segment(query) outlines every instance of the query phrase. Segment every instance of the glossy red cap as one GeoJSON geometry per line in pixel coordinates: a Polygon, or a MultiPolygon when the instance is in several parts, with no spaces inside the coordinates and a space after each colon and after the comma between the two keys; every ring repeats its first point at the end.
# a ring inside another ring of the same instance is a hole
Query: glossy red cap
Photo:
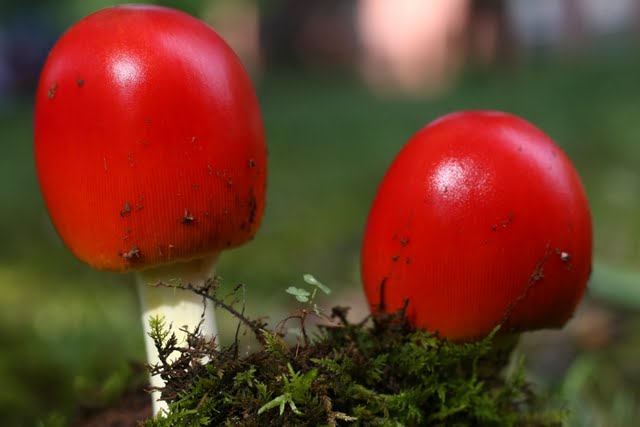
{"type": "Polygon", "coordinates": [[[41,75],[36,97],[35,118],[35,157],[40,186],[53,223],[64,242],[77,257],[98,269],[124,271],[197,258],[242,244],[253,237],[260,225],[264,206],[267,165],[264,132],[257,100],[249,78],[235,54],[213,30],[200,21],[182,12],[155,6],[121,6],[101,10],[83,19],[66,32],[51,51],[41,75]]]}
{"type": "Polygon", "coordinates": [[[365,290],[373,311],[379,308],[382,294],[386,311],[397,311],[408,300],[408,318],[417,326],[426,328],[452,340],[466,340],[484,337],[500,324],[502,333],[561,326],[571,317],[585,290],[592,263],[592,227],[587,199],[576,171],[561,149],[544,133],[529,123],[513,115],[499,112],[474,111],[449,114],[424,127],[402,148],[384,177],[370,212],[363,242],[361,268],[365,290]]]}

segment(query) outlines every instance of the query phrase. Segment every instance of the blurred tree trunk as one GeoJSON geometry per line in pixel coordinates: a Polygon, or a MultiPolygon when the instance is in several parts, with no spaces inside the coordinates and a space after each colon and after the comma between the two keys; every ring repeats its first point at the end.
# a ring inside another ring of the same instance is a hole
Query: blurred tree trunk
{"type": "Polygon", "coordinates": [[[511,61],[516,47],[513,36],[510,29],[505,0],[472,0],[469,13],[468,43],[468,52],[471,59],[483,65],[490,65],[496,63],[507,63],[511,61]]]}
{"type": "Polygon", "coordinates": [[[353,29],[353,1],[347,0],[283,0],[273,7],[263,16],[261,36],[267,59],[270,63],[301,64],[314,67],[324,67],[329,66],[348,67],[352,66],[356,48],[355,35],[353,29]]]}
{"type": "Polygon", "coordinates": [[[566,29],[566,39],[569,49],[579,49],[584,43],[586,32],[583,7],[581,6],[582,0],[565,0],[565,16],[567,28],[566,29]]]}
{"type": "Polygon", "coordinates": [[[633,27],[633,31],[636,37],[636,38],[640,37],[640,0],[634,0],[634,12],[633,27]]]}

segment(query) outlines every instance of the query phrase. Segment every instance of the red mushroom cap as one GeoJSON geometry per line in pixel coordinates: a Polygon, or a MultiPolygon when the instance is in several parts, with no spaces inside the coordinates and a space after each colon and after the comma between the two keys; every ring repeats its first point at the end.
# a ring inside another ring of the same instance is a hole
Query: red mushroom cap
{"type": "Polygon", "coordinates": [[[264,132],[256,96],[249,78],[236,55],[214,31],[202,22],[182,12],[155,6],[121,6],[101,10],[81,20],[65,33],[52,50],[43,69],[36,96],[35,119],[35,156],[40,186],[53,223],[64,242],[77,257],[98,269],[121,271],[197,258],[239,245],[252,238],[260,225],[264,206],[267,161],[264,132]]]}
{"type": "Polygon", "coordinates": [[[561,149],[544,133],[526,121],[506,113],[477,111],[450,114],[424,127],[401,150],[384,177],[370,212],[364,238],[361,267],[365,291],[373,309],[379,309],[382,295],[385,311],[397,311],[408,301],[407,315],[411,322],[453,340],[467,340],[483,337],[500,324],[503,332],[562,326],[572,315],[584,292],[591,268],[592,250],[592,229],[588,203],[578,175],[561,149]]]}

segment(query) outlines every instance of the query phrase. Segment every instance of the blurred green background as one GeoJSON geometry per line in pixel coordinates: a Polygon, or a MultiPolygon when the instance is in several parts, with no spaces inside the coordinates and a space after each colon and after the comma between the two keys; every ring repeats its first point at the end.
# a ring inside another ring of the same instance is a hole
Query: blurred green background
{"type": "MultiPolygon", "coordinates": [[[[532,36],[518,19],[517,2],[468,2],[464,31],[456,35],[464,41],[447,48],[448,55],[457,55],[441,74],[408,83],[384,74],[384,61],[369,63],[361,52],[366,40],[357,31],[357,17],[364,5],[351,1],[299,1],[243,2],[239,12],[220,1],[160,1],[206,19],[231,41],[235,41],[255,79],[266,128],[270,162],[268,203],[261,231],[252,243],[223,255],[217,271],[228,285],[247,283],[247,311],[251,316],[269,315],[273,324],[294,308],[283,289],[301,282],[302,273],[311,272],[336,291],[325,304],[352,304],[356,315],[364,315],[358,269],[359,245],[369,206],[381,177],[403,143],[422,126],[444,113],[464,109],[496,109],[516,113],[542,128],[568,153],[583,179],[591,203],[595,236],[595,268],[587,300],[566,330],[531,334],[522,341],[532,378],[565,398],[572,413],[571,426],[632,426],[640,416],[640,122],[640,13],[604,32],[584,13],[578,30],[554,35],[552,28],[532,36]],[[489,51],[481,41],[488,30],[499,35],[489,51]],[[494,16],[493,27],[473,17],[494,16]]],[[[143,361],[143,342],[133,276],[93,271],[73,258],[59,240],[50,223],[38,189],[32,150],[32,98],[37,75],[47,51],[64,29],[88,13],[119,1],[4,1],[0,5],[0,321],[0,426],[34,425],[54,412],[71,419],[78,402],[107,399],[122,391],[129,361],[143,361]]],[[[229,341],[236,324],[220,316],[223,341],[229,341]]],[[[576,8],[557,19],[561,28],[574,21],[576,8]]]]}

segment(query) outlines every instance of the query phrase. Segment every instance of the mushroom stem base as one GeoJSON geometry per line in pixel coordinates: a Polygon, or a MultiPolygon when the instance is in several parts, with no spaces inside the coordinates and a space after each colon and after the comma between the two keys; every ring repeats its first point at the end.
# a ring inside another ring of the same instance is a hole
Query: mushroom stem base
{"type": "MultiPolygon", "coordinates": [[[[147,357],[147,362],[152,366],[159,362],[158,354],[153,341],[149,336],[150,328],[149,318],[156,316],[164,317],[166,327],[171,327],[171,331],[175,333],[179,343],[186,343],[186,334],[179,329],[185,327],[191,332],[202,321],[200,332],[206,337],[212,337],[218,334],[214,314],[214,305],[195,293],[170,287],[188,283],[196,287],[202,287],[208,279],[212,277],[217,259],[217,255],[182,263],[177,263],[139,272],[137,276],[137,286],[140,299],[147,357]],[[157,286],[158,282],[167,286],[157,286]]],[[[152,396],[153,416],[168,408],[166,402],[159,400],[161,392],[153,391],[152,396]]],[[[163,380],[158,376],[152,376],[149,383],[153,387],[163,387],[163,380]]]]}

